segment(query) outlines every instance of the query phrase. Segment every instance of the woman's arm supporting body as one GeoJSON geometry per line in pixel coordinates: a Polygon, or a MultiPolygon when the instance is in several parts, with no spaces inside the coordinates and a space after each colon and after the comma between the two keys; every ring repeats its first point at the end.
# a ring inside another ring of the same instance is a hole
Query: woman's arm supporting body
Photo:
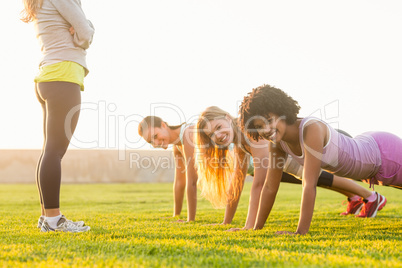
{"type": "Polygon", "coordinates": [[[184,134],[183,143],[185,162],[186,166],[187,190],[187,215],[188,213],[187,221],[193,221],[195,220],[197,204],[197,184],[198,176],[195,165],[195,159],[194,150],[195,152],[194,142],[195,126],[190,126],[185,130],[184,134]]]}
{"type": "Polygon", "coordinates": [[[259,201],[259,203],[256,221],[254,227],[255,230],[262,229],[272,209],[278,191],[282,176],[283,170],[283,166],[274,165],[277,163],[284,163],[287,156],[282,150],[280,150],[276,144],[270,143],[269,146],[269,150],[271,153],[269,158],[269,162],[268,171],[263,187],[259,201]]]}
{"type": "Polygon", "coordinates": [[[246,221],[245,225],[243,229],[252,229],[255,225],[261,194],[267,174],[269,161],[269,142],[262,139],[258,141],[251,141],[250,148],[251,153],[253,158],[254,172],[254,176],[251,188],[250,195],[248,212],[246,221]]]}
{"type": "MultiPolygon", "coordinates": [[[[240,193],[237,197],[227,204],[225,211],[224,220],[222,224],[230,224],[232,221],[236,212],[241,195],[240,193]]],[[[246,177],[249,163],[249,156],[245,155],[243,159],[240,159],[241,169],[241,176],[243,176],[239,179],[242,180],[242,184],[244,187],[244,182],[246,177]]],[[[231,182],[229,190],[229,196],[231,196],[233,192],[233,185],[231,182]]],[[[242,187],[241,192],[243,189],[242,187]]]]}
{"type": "Polygon", "coordinates": [[[174,201],[174,208],[173,217],[180,216],[182,209],[183,202],[185,189],[186,187],[186,167],[185,160],[184,156],[177,146],[173,146],[173,151],[175,162],[175,175],[173,187],[174,201]]]}
{"type": "Polygon", "coordinates": [[[312,220],[316,196],[317,181],[321,171],[321,164],[323,149],[324,148],[327,130],[326,126],[321,123],[313,123],[315,124],[310,124],[304,128],[304,152],[305,156],[303,174],[303,187],[299,221],[296,233],[304,235],[309,231],[310,225],[312,220]]]}

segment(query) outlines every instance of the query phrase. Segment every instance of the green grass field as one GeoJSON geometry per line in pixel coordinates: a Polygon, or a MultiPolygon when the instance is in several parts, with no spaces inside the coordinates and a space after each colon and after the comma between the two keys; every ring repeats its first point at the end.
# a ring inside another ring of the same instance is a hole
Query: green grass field
{"type": "MultiPolygon", "coordinates": [[[[298,222],[301,187],[297,185],[282,184],[273,210],[263,230],[255,231],[247,231],[231,233],[223,231],[231,227],[242,227],[246,219],[250,185],[247,183],[233,224],[228,226],[212,226],[207,224],[222,222],[224,211],[215,209],[206,201],[199,197],[197,221],[193,223],[179,223],[170,218],[173,206],[171,184],[119,184],[63,185],[61,201],[63,213],[69,218],[75,220],[84,220],[91,228],[90,232],[77,234],[61,233],[41,233],[36,227],[39,211],[37,192],[35,185],[0,185],[0,267],[185,267],[294,267],[298,266],[313,267],[402,267],[402,191],[393,188],[376,186],[376,190],[386,196],[388,203],[376,218],[364,219],[338,216],[347,207],[341,205],[345,198],[339,194],[319,188],[312,226],[307,236],[277,236],[274,231],[281,230],[295,231],[298,222]]],[[[181,216],[185,219],[186,211],[181,216]]]]}

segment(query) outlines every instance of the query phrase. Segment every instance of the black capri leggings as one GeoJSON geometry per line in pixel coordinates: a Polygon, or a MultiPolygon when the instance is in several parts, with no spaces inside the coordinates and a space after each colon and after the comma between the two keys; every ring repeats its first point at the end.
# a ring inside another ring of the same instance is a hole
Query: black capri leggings
{"type": "MultiPolygon", "coordinates": [[[[333,182],[333,177],[334,175],[323,170],[318,179],[317,186],[324,186],[331,187],[333,182]]],[[[284,182],[296,184],[302,184],[302,180],[300,179],[298,179],[294,176],[285,172],[283,172],[281,180],[281,182],[284,182]]]]}
{"type": "Polygon", "coordinates": [[[81,98],[80,85],[73,83],[55,81],[57,82],[48,82],[36,83],[35,90],[38,99],[41,104],[43,112],[43,126],[44,142],[42,152],[37,165],[36,174],[36,180],[41,202],[45,209],[52,209],[59,208],[59,202],[61,179],[61,161],[67,149],[77,124],[80,110],[81,98]]]}

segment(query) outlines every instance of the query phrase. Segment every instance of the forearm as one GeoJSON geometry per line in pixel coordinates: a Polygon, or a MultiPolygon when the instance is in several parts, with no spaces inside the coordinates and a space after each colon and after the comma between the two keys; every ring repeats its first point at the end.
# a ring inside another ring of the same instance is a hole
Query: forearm
{"type": "MultiPolygon", "coordinates": [[[[223,224],[230,224],[232,221],[236,212],[240,198],[240,195],[239,195],[234,199],[230,199],[231,201],[227,204],[225,212],[223,224]]],[[[231,185],[229,191],[229,195],[232,195],[233,190],[232,187],[234,185],[231,185]]]]}
{"type": "Polygon", "coordinates": [[[247,218],[244,229],[251,229],[254,227],[256,220],[258,209],[259,202],[261,194],[262,186],[254,186],[253,184],[251,191],[250,196],[248,213],[247,218]]]}
{"type": "Polygon", "coordinates": [[[188,214],[187,221],[194,221],[196,216],[197,200],[197,191],[196,184],[188,184],[187,187],[187,208],[188,214]]]}
{"type": "MultiPolygon", "coordinates": [[[[226,207],[224,219],[223,224],[230,224],[232,221],[236,212],[243,188],[241,188],[240,193],[236,195],[234,193],[234,188],[235,186],[233,182],[232,182],[229,187],[228,202],[226,207]]],[[[243,177],[237,178],[235,179],[242,180],[244,184],[245,176],[245,175],[243,177]]],[[[243,174],[246,174],[245,171],[243,174]]]]}
{"type": "Polygon", "coordinates": [[[90,21],[86,17],[80,5],[77,1],[67,0],[69,1],[63,0],[53,0],[52,3],[67,22],[68,21],[74,29],[75,33],[73,38],[76,45],[84,49],[90,48],[89,47],[92,42],[92,40],[94,33],[94,27],[90,21]]]}
{"type": "Polygon", "coordinates": [[[313,215],[314,207],[316,196],[316,187],[314,186],[305,186],[303,189],[302,199],[301,203],[300,216],[298,226],[296,233],[302,235],[306,234],[309,230],[311,223],[313,215]]]}
{"type": "Polygon", "coordinates": [[[224,221],[223,219],[223,224],[230,224],[232,221],[234,217],[235,213],[236,212],[239,200],[234,200],[234,201],[228,204],[227,205],[225,210],[224,221]]]}
{"type": "Polygon", "coordinates": [[[175,181],[173,187],[174,203],[174,207],[173,216],[179,216],[181,213],[183,203],[185,188],[185,183],[184,185],[177,180],[179,179],[175,179],[175,181]]]}
{"type": "Polygon", "coordinates": [[[256,230],[261,229],[263,228],[272,208],[275,201],[277,191],[275,191],[271,190],[264,186],[261,195],[258,212],[255,225],[254,224],[254,229],[256,230]]]}

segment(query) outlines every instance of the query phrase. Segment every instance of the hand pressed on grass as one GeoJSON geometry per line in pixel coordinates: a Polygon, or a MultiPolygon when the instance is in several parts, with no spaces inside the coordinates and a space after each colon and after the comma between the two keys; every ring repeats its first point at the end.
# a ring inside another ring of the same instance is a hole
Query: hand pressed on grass
{"type": "Polygon", "coordinates": [[[227,232],[235,232],[245,230],[242,228],[231,228],[227,230],[224,231],[227,232]]]}
{"type": "Polygon", "coordinates": [[[244,228],[231,228],[225,231],[228,232],[232,232],[243,231],[247,231],[252,230],[252,228],[248,229],[250,228],[242,227],[244,228]]]}
{"type": "Polygon", "coordinates": [[[281,235],[302,235],[296,232],[284,231],[278,231],[274,234],[281,235]]]}
{"type": "Polygon", "coordinates": [[[206,224],[203,226],[213,226],[224,225],[228,225],[231,223],[225,223],[221,222],[223,223],[218,223],[206,224]]]}

